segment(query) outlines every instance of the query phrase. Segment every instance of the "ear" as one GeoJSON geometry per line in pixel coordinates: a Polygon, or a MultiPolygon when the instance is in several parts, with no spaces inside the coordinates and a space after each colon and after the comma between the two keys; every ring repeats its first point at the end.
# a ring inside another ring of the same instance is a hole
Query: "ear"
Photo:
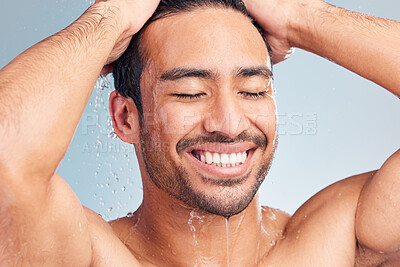
{"type": "Polygon", "coordinates": [[[140,140],[140,131],[139,116],[137,108],[132,98],[128,97],[123,97],[115,90],[110,94],[109,103],[109,108],[113,124],[114,131],[121,140],[128,143],[134,144],[138,144],[140,140]]]}

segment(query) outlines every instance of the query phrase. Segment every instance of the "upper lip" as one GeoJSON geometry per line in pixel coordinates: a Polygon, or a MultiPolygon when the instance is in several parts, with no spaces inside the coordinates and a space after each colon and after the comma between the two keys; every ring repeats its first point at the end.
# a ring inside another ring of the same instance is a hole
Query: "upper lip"
{"type": "Polygon", "coordinates": [[[192,146],[187,149],[188,152],[192,152],[196,150],[201,151],[207,151],[211,153],[229,154],[234,153],[243,152],[256,148],[257,146],[256,144],[249,142],[240,142],[236,143],[208,143],[196,145],[192,146]]]}

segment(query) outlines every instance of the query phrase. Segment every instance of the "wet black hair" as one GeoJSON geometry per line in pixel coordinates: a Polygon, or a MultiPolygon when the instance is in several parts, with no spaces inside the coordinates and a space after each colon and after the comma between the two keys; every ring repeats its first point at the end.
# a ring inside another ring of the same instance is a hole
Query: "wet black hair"
{"type": "MultiPolygon", "coordinates": [[[[231,9],[236,10],[251,18],[242,0],[161,0],[160,3],[155,12],[138,33],[134,35],[128,47],[121,57],[113,63],[113,73],[116,91],[117,90],[121,96],[132,98],[138,110],[140,123],[143,123],[143,111],[140,85],[141,75],[146,63],[146,59],[141,44],[142,37],[148,25],[157,20],[163,18],[182,12],[189,12],[199,8],[208,7],[213,7],[231,9]]],[[[257,29],[265,41],[269,54],[271,51],[270,47],[264,37],[264,32],[254,19],[252,19],[253,24],[257,29]]]]}

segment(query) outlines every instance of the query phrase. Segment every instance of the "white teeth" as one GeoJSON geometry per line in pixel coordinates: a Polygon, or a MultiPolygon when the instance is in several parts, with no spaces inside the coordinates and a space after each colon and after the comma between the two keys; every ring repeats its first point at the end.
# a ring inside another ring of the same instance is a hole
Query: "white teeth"
{"type": "Polygon", "coordinates": [[[217,164],[221,163],[220,162],[220,155],[218,153],[214,153],[213,156],[213,162],[217,164]]]}
{"type": "Polygon", "coordinates": [[[195,157],[200,157],[200,161],[207,164],[222,167],[233,167],[242,164],[246,161],[247,156],[247,152],[242,152],[229,154],[223,153],[222,154],[216,153],[205,152],[205,153],[195,157]]]}
{"type": "Polygon", "coordinates": [[[230,163],[229,158],[227,154],[221,154],[220,160],[222,164],[226,164],[225,165],[229,163],[229,161],[230,163]]]}
{"type": "Polygon", "coordinates": [[[213,162],[213,158],[211,153],[210,152],[206,152],[205,154],[206,158],[206,163],[208,164],[212,164],[213,162]]]}
{"type": "Polygon", "coordinates": [[[237,160],[236,154],[235,153],[231,153],[233,154],[230,154],[229,159],[229,163],[234,166],[236,164],[237,160]]]}
{"type": "Polygon", "coordinates": [[[237,153],[236,156],[236,162],[241,163],[242,161],[242,153],[237,153]]]}

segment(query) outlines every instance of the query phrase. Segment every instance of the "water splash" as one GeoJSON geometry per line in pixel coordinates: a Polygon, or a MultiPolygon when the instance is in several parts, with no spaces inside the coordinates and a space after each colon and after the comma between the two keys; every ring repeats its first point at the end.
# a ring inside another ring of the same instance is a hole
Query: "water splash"
{"type": "Polygon", "coordinates": [[[140,179],[136,180],[133,177],[140,177],[134,149],[133,145],[125,143],[118,139],[112,125],[112,120],[109,113],[109,98],[110,94],[115,88],[112,74],[105,76],[100,76],[96,82],[92,96],[85,111],[87,122],[90,128],[85,129],[88,135],[93,137],[88,146],[88,154],[94,157],[97,166],[94,172],[94,176],[96,188],[93,195],[93,199],[98,206],[95,210],[102,214],[105,220],[115,219],[125,215],[130,211],[136,208],[140,204],[141,188],[140,179]],[[133,198],[132,195],[139,196],[138,198],[133,198]],[[131,202],[136,202],[132,206],[131,202]]]}
{"type": "Polygon", "coordinates": [[[230,262],[229,245],[229,218],[225,218],[226,232],[226,244],[227,252],[226,250],[227,265],[228,267],[230,266],[230,262]]]}
{"type": "Polygon", "coordinates": [[[192,233],[192,235],[194,242],[194,252],[196,259],[194,267],[198,267],[199,266],[198,263],[200,256],[199,254],[198,256],[198,249],[197,251],[198,242],[196,234],[196,228],[194,224],[196,220],[199,225],[204,222],[204,216],[199,214],[197,210],[192,210],[190,213],[190,218],[189,216],[188,222],[189,228],[192,233]]]}

